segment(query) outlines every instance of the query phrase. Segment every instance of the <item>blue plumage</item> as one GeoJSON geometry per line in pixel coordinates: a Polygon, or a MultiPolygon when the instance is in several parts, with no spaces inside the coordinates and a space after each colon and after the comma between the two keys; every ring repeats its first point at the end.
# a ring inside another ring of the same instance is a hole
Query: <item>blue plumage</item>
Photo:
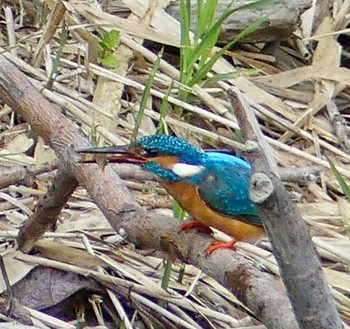
{"type": "Polygon", "coordinates": [[[203,167],[200,172],[188,177],[182,177],[173,172],[171,169],[162,167],[159,163],[151,161],[144,163],[142,166],[165,180],[174,182],[183,181],[196,186],[199,195],[206,204],[212,209],[230,217],[234,217],[253,224],[262,226],[262,222],[257,215],[255,206],[249,197],[249,184],[251,173],[251,167],[247,162],[240,158],[226,153],[214,152],[205,152],[194,147],[185,141],[173,136],[163,135],[154,135],[144,137],[135,142],[133,145],[149,152],[156,156],[176,156],[181,163],[203,167]]]}
{"type": "Polygon", "coordinates": [[[174,136],[160,134],[156,135],[152,135],[143,137],[133,143],[134,146],[139,147],[145,150],[152,150],[156,152],[160,155],[167,155],[176,156],[180,158],[184,162],[190,164],[197,164],[201,159],[204,155],[204,152],[197,149],[185,141],[174,136]]]}
{"type": "Polygon", "coordinates": [[[232,216],[259,225],[263,225],[260,219],[257,215],[255,207],[249,196],[249,185],[251,174],[251,169],[249,164],[240,158],[226,154],[210,152],[206,156],[202,162],[205,170],[196,176],[202,177],[196,177],[198,184],[198,192],[201,198],[213,209],[217,210],[223,214],[232,216]]]}

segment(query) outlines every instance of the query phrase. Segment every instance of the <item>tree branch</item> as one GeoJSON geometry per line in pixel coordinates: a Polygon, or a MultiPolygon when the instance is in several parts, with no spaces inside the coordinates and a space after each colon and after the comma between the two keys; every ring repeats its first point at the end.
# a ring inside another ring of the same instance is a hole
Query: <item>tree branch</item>
{"type": "Polygon", "coordinates": [[[269,148],[263,148],[261,142],[263,137],[253,110],[249,107],[240,94],[229,90],[229,97],[246,141],[247,143],[256,145],[246,155],[253,167],[253,173],[251,181],[251,198],[255,203],[271,242],[275,256],[280,268],[282,278],[285,284],[300,328],[307,329],[330,329],[343,328],[342,323],[323,273],[319,257],[313,245],[306,225],[297,207],[292,201],[287,190],[270,166],[271,160],[269,148]],[[269,155],[267,158],[266,151],[269,155]]]}
{"type": "Polygon", "coordinates": [[[78,186],[78,182],[64,169],[60,167],[51,186],[47,192],[36,205],[35,210],[32,216],[28,218],[21,228],[17,239],[20,249],[24,252],[29,252],[34,246],[37,241],[49,228],[55,224],[60,213],[71,195],[78,186]]]}

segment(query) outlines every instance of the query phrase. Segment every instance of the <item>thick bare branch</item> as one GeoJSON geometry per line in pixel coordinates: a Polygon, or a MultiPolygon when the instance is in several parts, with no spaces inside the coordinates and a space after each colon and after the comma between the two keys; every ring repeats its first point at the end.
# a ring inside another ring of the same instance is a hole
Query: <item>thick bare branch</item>
{"type": "Polygon", "coordinates": [[[299,210],[293,203],[284,185],[271,169],[266,155],[260,143],[261,133],[257,132],[259,125],[251,108],[242,104],[242,96],[230,91],[229,96],[247,143],[257,146],[246,154],[253,166],[253,174],[251,182],[251,198],[255,202],[273,247],[274,254],[279,264],[282,278],[286,286],[300,328],[307,329],[317,329],[342,328],[342,323],[337,311],[324,275],[322,269],[319,257],[312,243],[306,224],[303,220],[299,210]]]}
{"type": "Polygon", "coordinates": [[[64,169],[60,167],[49,190],[41,199],[37,204],[33,214],[24,224],[20,229],[17,241],[18,241],[20,249],[25,252],[29,252],[33,247],[37,241],[51,226],[55,224],[62,209],[64,207],[72,193],[74,192],[78,185],[78,182],[64,169]]]}

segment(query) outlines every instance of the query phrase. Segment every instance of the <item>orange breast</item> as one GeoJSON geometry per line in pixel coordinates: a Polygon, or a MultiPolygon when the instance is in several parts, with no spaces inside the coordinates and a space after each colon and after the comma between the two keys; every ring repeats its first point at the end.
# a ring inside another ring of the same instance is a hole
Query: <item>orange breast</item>
{"type": "Polygon", "coordinates": [[[238,240],[241,240],[251,242],[255,242],[265,235],[263,227],[251,224],[226,216],[224,216],[208,207],[205,202],[202,201],[197,192],[196,188],[192,185],[182,182],[167,182],[163,181],[162,184],[168,192],[181,206],[189,214],[195,219],[200,221],[207,225],[218,229],[238,240]]]}

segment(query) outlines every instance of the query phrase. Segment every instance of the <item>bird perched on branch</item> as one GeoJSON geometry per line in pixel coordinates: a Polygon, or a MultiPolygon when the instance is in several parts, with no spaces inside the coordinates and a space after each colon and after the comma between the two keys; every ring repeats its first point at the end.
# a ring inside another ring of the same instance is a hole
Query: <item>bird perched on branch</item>
{"type": "Polygon", "coordinates": [[[257,215],[255,206],[249,197],[249,185],[251,170],[249,163],[233,155],[216,151],[204,151],[196,148],[185,141],[173,136],[159,134],[143,137],[128,145],[82,149],[77,152],[82,153],[100,153],[113,155],[112,161],[135,163],[158,176],[162,185],[169,193],[194,220],[180,225],[180,231],[196,227],[215,227],[234,238],[229,242],[215,241],[207,250],[207,255],[219,248],[232,248],[238,240],[253,242],[257,241],[264,235],[264,231],[261,220],[257,215]]]}

